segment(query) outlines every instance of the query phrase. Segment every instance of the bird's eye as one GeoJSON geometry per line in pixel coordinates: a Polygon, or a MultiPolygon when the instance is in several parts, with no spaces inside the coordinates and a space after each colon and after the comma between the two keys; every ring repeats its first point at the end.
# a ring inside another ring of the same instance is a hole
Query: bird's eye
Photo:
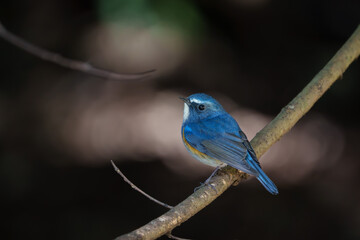
{"type": "Polygon", "coordinates": [[[205,110],[205,105],[201,104],[199,106],[198,104],[198,109],[201,111],[205,110]]]}

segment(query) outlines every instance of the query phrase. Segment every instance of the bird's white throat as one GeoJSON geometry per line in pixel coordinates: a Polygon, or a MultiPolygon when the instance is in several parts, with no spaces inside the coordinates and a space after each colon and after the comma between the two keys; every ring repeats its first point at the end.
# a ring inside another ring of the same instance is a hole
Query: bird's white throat
{"type": "Polygon", "coordinates": [[[184,104],[184,108],[183,121],[185,122],[189,116],[189,107],[185,102],[184,104]]]}

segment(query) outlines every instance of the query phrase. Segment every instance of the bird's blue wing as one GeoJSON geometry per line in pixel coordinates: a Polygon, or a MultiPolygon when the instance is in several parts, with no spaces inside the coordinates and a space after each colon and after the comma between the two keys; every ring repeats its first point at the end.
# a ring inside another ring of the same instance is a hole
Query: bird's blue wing
{"type": "Polygon", "coordinates": [[[255,153],[255,152],[252,147],[246,136],[242,130],[240,130],[239,133],[240,138],[244,141],[243,142],[244,145],[247,149],[250,155],[251,155],[251,159],[254,160],[260,167],[260,164],[255,153]]]}
{"type": "Polygon", "coordinates": [[[259,173],[250,165],[246,159],[249,150],[253,152],[253,151],[245,136],[245,139],[242,139],[240,132],[242,133],[235,120],[230,115],[225,115],[205,121],[198,122],[195,124],[187,124],[184,128],[184,134],[187,141],[190,144],[201,152],[211,157],[221,161],[233,167],[249,174],[256,175],[259,173]],[[249,145],[250,149],[246,146],[249,145]]]}
{"type": "Polygon", "coordinates": [[[258,175],[257,171],[250,165],[246,159],[248,152],[247,148],[246,148],[242,139],[235,136],[231,134],[225,134],[221,137],[215,138],[216,139],[205,140],[201,143],[204,147],[205,153],[209,156],[219,160],[227,164],[228,165],[240,170],[246,173],[253,175],[258,175]]]}

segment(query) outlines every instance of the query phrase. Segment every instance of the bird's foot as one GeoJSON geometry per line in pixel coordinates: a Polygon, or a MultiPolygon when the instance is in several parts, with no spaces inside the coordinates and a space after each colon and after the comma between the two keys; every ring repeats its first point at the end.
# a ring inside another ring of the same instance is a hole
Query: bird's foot
{"type": "Polygon", "coordinates": [[[216,167],[214,171],[212,173],[206,180],[203,184],[202,182],[201,185],[195,188],[194,191],[194,192],[203,187],[207,185],[209,185],[217,194],[217,191],[214,185],[210,184],[210,182],[212,178],[218,171],[222,166],[217,166],[219,167],[216,167]]]}
{"type": "Polygon", "coordinates": [[[201,188],[206,186],[210,186],[217,194],[217,191],[215,187],[215,186],[208,182],[211,182],[209,181],[205,181],[204,183],[200,183],[200,186],[199,186],[195,188],[194,187],[194,192],[195,192],[201,188]]]}

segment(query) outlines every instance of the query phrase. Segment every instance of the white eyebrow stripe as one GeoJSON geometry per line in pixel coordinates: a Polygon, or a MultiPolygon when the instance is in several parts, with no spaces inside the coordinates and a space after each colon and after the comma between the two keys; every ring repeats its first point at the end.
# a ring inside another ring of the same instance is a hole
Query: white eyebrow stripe
{"type": "Polygon", "coordinates": [[[202,103],[203,103],[203,102],[197,99],[193,99],[189,101],[199,104],[202,103]]]}
{"type": "Polygon", "coordinates": [[[200,104],[211,104],[211,102],[207,101],[202,101],[197,99],[193,99],[191,100],[190,101],[190,102],[200,104]]]}

